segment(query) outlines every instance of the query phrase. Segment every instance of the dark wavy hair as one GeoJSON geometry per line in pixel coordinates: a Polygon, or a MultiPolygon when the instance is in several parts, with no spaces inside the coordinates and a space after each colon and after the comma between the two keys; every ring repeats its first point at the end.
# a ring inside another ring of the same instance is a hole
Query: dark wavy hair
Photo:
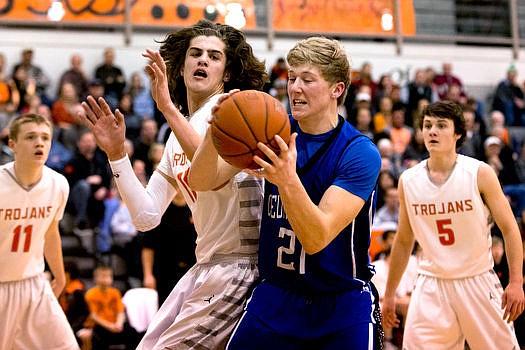
{"type": "Polygon", "coordinates": [[[168,80],[170,91],[175,104],[185,116],[189,114],[186,87],[183,78],[180,74],[184,65],[186,54],[192,39],[199,36],[216,36],[225,43],[226,65],[225,74],[229,74],[230,78],[224,85],[225,92],[235,89],[245,90],[250,89],[261,90],[268,79],[265,64],[254,56],[252,48],[247,42],[243,32],[228,25],[215,23],[205,20],[201,20],[194,25],[169,34],[161,42],[160,53],[166,63],[168,80]]]}
{"type": "Polygon", "coordinates": [[[417,124],[422,130],[423,124],[423,120],[425,116],[448,119],[452,120],[454,124],[454,133],[461,136],[456,143],[456,148],[461,147],[466,137],[466,125],[463,113],[464,108],[461,104],[454,101],[445,100],[432,103],[430,104],[423,109],[418,117],[417,124]]]}

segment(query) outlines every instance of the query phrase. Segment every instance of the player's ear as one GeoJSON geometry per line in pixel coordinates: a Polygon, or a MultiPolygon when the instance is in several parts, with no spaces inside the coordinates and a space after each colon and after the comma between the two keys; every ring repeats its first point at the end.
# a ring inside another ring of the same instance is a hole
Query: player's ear
{"type": "Polygon", "coordinates": [[[223,82],[228,82],[230,79],[230,74],[229,72],[225,72],[223,78],[223,82]]]}
{"type": "Polygon", "coordinates": [[[338,82],[333,85],[331,92],[332,97],[337,99],[340,95],[341,96],[344,91],[345,85],[343,82],[338,82]]]}

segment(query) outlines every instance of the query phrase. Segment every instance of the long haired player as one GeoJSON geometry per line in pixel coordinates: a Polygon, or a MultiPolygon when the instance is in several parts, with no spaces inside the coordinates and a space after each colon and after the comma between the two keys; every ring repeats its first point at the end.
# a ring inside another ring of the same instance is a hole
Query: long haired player
{"type": "Polygon", "coordinates": [[[152,321],[137,349],[219,349],[223,347],[240,315],[251,286],[259,274],[256,266],[262,196],[262,182],[242,172],[215,191],[197,193],[189,187],[187,180],[191,160],[207,129],[212,107],[225,89],[261,89],[267,78],[264,63],[256,59],[242,32],[230,26],[200,20],[197,24],[170,34],[161,44],[160,53],[149,50],[143,55],[151,60],[146,69],[151,79],[153,96],[159,109],[165,116],[173,132],[168,139],[162,160],[144,189],[134,174],[124,149],[125,131],[124,116],[118,110],[113,114],[103,99],[96,100],[91,97],[83,105],[87,113],[86,125],[96,134],[98,144],[108,155],[118,188],[132,216],[134,223],[139,230],[149,230],[160,223],[161,217],[179,187],[192,211],[197,234],[196,263],[177,284],[152,321]]]}

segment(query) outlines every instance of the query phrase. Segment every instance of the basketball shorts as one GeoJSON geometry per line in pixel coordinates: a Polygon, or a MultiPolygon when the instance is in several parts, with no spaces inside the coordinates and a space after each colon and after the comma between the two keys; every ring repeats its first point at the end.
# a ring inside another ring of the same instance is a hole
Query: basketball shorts
{"type": "Polygon", "coordinates": [[[403,349],[411,350],[420,349],[439,349],[464,350],[465,339],[472,350],[491,349],[520,349],[514,331],[513,324],[503,320],[504,311],[501,307],[501,298],[503,289],[497,276],[492,270],[483,274],[471,277],[459,279],[440,279],[419,274],[411,299],[406,320],[403,344],[403,349]]]}
{"type": "Polygon", "coordinates": [[[342,349],[365,350],[374,349],[375,331],[375,322],[373,315],[375,306],[373,293],[369,287],[337,293],[309,296],[298,294],[263,281],[256,287],[244,313],[227,346],[227,350],[266,350],[270,349],[289,350],[337,350],[342,349]]]}
{"type": "Polygon", "coordinates": [[[241,315],[247,299],[251,292],[254,284],[258,277],[257,257],[224,256],[220,258],[215,258],[209,263],[195,265],[182,277],[154,317],[138,347],[137,350],[180,349],[194,349],[207,350],[224,349],[227,340],[241,315]]]}
{"type": "Polygon", "coordinates": [[[20,350],[41,349],[65,350],[80,349],[70,325],[52,290],[50,284],[43,274],[33,277],[18,281],[0,282],[0,349],[20,350]]]}

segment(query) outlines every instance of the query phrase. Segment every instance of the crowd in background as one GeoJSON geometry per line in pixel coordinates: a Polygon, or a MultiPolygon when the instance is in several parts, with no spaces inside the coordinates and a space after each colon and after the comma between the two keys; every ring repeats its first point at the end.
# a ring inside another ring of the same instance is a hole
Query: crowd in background
{"type": "MultiPolygon", "coordinates": [[[[185,208],[178,199],[152,239],[143,240],[149,233],[138,232],[133,225],[129,213],[112,181],[112,175],[105,154],[98,149],[94,137],[77,116],[84,112],[80,103],[89,95],[105,98],[112,109],[118,108],[126,116],[127,150],[135,172],[145,185],[160,160],[170,128],[157,110],[149,90],[147,76],[135,71],[128,82],[112,48],[105,49],[100,63],[93,72],[84,72],[81,54],[71,54],[71,65],[59,77],[49,77],[33,60],[33,50],[21,50],[20,62],[15,63],[11,72],[6,71],[7,63],[0,52],[0,165],[13,160],[12,152],[7,145],[7,124],[18,113],[41,113],[54,123],[53,142],[47,165],[66,176],[71,189],[67,212],[72,219],[70,231],[81,238],[88,236],[94,243],[86,247],[102,264],[111,252],[119,251],[127,262],[128,274],[142,281],[142,286],[162,288],[162,302],[178,279],[164,275],[162,278],[170,279],[169,286],[154,280],[151,270],[144,270],[144,250],[149,260],[149,250],[157,249],[157,258],[167,262],[157,263],[155,272],[163,274],[161,267],[172,259],[179,277],[194,263],[194,233],[191,228],[191,216],[187,209],[177,212],[176,208],[185,208]],[[162,235],[163,231],[179,230],[170,216],[181,218],[186,234],[178,246],[174,235],[162,235]],[[48,91],[52,80],[57,81],[57,91],[48,91]],[[170,256],[170,247],[178,252],[170,256]],[[174,237],[164,242],[162,236],[174,237]]],[[[418,113],[428,104],[439,100],[454,100],[463,104],[468,136],[460,153],[485,161],[495,170],[520,226],[525,251],[525,83],[517,80],[518,72],[513,64],[507,68],[506,76],[494,83],[494,89],[489,99],[479,100],[469,95],[460,74],[453,71],[453,62],[437,62],[442,65],[440,72],[430,67],[417,68],[407,84],[399,85],[386,73],[374,80],[372,63],[366,62],[352,71],[352,82],[345,103],[340,106],[340,115],[375,142],[382,157],[382,170],[378,181],[377,211],[374,219],[374,229],[379,232],[380,249],[370,255],[377,267],[376,283],[381,285],[388,271],[389,242],[395,234],[399,202],[397,197],[397,181],[402,172],[428,156],[417,121],[418,113]]],[[[270,80],[264,89],[282,102],[290,112],[287,90],[287,64],[281,57],[271,66],[270,80]]],[[[493,228],[495,247],[495,269],[504,287],[508,273],[498,227],[493,228]]],[[[521,344],[524,344],[523,315],[515,327],[521,344]]],[[[404,284],[402,297],[410,297],[410,281],[404,284]]],[[[395,333],[387,333],[396,345],[395,333]]],[[[74,295],[75,289],[71,287],[65,292],[74,295]]],[[[417,249],[414,254],[414,264],[417,264],[417,249]]]]}

